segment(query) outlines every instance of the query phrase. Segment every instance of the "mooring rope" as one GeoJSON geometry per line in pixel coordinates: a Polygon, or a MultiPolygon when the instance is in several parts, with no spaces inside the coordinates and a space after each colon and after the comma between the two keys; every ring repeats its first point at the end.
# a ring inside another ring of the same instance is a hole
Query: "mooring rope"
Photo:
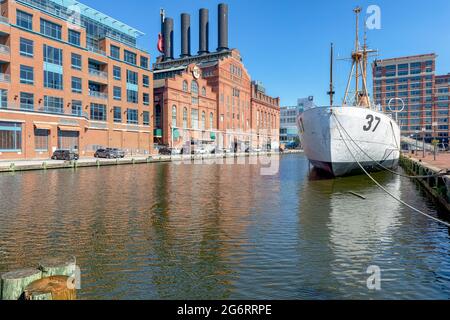
{"type": "Polygon", "coordinates": [[[450,227],[450,223],[444,221],[430,215],[416,208],[397,197],[384,187],[374,178],[370,174],[362,165],[355,156],[348,145],[339,127],[342,126],[341,124],[334,113],[333,114],[333,115],[338,122],[339,124],[337,127],[340,135],[349,152],[353,158],[354,160],[362,170],[377,186],[394,199],[410,209],[431,219],[448,227],[450,227]]]}
{"type": "Polygon", "coordinates": [[[443,169],[432,175],[414,176],[407,175],[397,172],[386,167],[376,160],[374,159],[362,149],[358,143],[356,142],[342,125],[339,120],[333,112],[333,115],[345,133],[348,137],[357,147],[359,149],[371,160],[375,162],[376,165],[385,170],[393,174],[403,177],[413,179],[420,179],[437,177],[441,177],[450,174],[450,170],[446,169],[443,169]]]}

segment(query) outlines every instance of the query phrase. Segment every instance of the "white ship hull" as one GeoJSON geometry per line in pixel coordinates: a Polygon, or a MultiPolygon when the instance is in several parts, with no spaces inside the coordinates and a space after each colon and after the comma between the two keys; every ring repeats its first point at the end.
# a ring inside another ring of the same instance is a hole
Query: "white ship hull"
{"type": "Polygon", "coordinates": [[[324,170],[336,176],[342,176],[360,173],[362,172],[358,162],[369,171],[383,170],[380,165],[386,168],[393,169],[397,168],[400,155],[400,129],[395,121],[383,113],[360,107],[346,107],[318,107],[307,110],[298,117],[297,122],[300,134],[300,138],[305,154],[314,167],[324,170]]]}

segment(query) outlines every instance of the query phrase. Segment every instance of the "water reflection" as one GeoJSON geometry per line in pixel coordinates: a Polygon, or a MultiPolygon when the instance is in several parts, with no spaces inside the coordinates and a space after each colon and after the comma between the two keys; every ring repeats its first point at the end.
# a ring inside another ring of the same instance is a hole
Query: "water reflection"
{"type": "MultiPolygon", "coordinates": [[[[450,298],[450,250],[448,230],[400,206],[365,178],[311,179],[307,160],[298,154],[281,157],[279,173],[271,176],[261,176],[261,165],[200,165],[156,164],[100,168],[7,174],[0,175],[0,272],[35,264],[44,257],[71,254],[76,255],[82,270],[81,299],[101,298],[128,299],[201,299],[256,298],[265,299],[320,298],[450,298]],[[378,265],[386,271],[381,292],[369,292],[365,284],[367,267],[372,264],[378,265]],[[365,200],[350,195],[349,190],[366,196],[365,200]]],[[[377,174],[376,178],[402,199],[431,214],[436,214],[433,204],[426,200],[414,184],[405,179],[386,174],[377,174]]]]}

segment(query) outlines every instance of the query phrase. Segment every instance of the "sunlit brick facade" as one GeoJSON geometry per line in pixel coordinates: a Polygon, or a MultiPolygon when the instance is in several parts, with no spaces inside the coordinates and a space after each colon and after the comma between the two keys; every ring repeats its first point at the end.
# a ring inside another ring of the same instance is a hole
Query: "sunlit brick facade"
{"type": "Polygon", "coordinates": [[[48,158],[55,149],[72,149],[82,156],[91,156],[98,147],[120,147],[130,154],[148,154],[152,151],[153,139],[152,128],[153,76],[150,69],[150,55],[137,47],[136,42],[140,32],[80,3],[74,2],[74,7],[65,7],[60,0],[6,0],[1,3],[2,16],[0,20],[0,159],[21,159],[48,158]]]}

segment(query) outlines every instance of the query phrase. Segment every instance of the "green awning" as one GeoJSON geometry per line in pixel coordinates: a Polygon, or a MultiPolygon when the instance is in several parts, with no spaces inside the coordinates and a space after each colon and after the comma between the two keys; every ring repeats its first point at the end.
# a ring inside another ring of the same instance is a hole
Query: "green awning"
{"type": "Polygon", "coordinates": [[[211,132],[210,137],[213,141],[214,140],[216,139],[216,134],[213,132],[211,132]]]}
{"type": "Polygon", "coordinates": [[[178,129],[176,128],[174,129],[173,130],[173,139],[175,139],[175,140],[179,138],[180,137],[180,133],[178,129]]]}
{"type": "Polygon", "coordinates": [[[154,129],[154,137],[158,138],[162,138],[162,129],[154,129]]]}

